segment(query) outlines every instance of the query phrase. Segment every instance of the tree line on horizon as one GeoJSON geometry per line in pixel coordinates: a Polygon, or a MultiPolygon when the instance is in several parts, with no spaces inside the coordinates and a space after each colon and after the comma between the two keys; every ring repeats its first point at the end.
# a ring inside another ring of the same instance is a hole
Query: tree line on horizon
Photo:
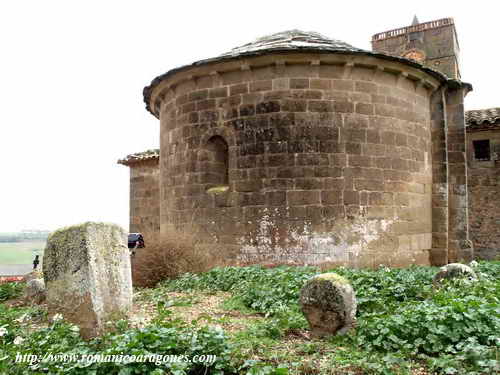
{"type": "Polygon", "coordinates": [[[20,232],[3,232],[5,233],[0,232],[0,243],[13,242],[19,242],[37,240],[46,240],[50,233],[50,231],[42,230],[34,230],[32,231],[24,230],[20,232]]]}

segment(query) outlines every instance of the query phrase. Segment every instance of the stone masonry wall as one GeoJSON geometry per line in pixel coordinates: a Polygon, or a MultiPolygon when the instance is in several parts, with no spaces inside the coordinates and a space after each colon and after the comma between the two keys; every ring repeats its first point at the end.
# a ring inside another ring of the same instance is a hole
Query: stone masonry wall
{"type": "Polygon", "coordinates": [[[156,104],[160,108],[161,138],[160,176],[161,198],[160,218],[162,234],[172,229],[193,231],[198,238],[224,245],[225,256],[237,263],[267,262],[271,263],[342,264],[357,266],[428,264],[432,240],[431,196],[432,188],[432,165],[430,111],[431,79],[417,69],[368,57],[333,56],[337,61],[326,61],[317,55],[298,54],[287,56],[270,56],[231,63],[236,68],[220,67],[205,75],[189,76],[181,83],[163,89],[156,104]],[[223,165],[211,150],[213,137],[220,137],[227,143],[228,163],[228,190],[210,194],[209,189],[222,183],[211,171],[223,165]]]}
{"type": "Polygon", "coordinates": [[[492,159],[498,158],[493,155],[495,151],[500,155],[500,129],[487,131],[476,131],[467,133],[468,161],[469,168],[468,173],[470,235],[475,247],[476,257],[487,259],[495,259],[500,257],[500,160],[480,161],[475,160],[472,141],[490,139],[490,147],[492,154],[492,159]]]}
{"type": "Polygon", "coordinates": [[[432,157],[433,178],[432,189],[432,248],[430,254],[430,262],[434,265],[442,265],[448,263],[449,212],[448,172],[447,141],[445,107],[443,103],[445,96],[444,90],[438,90],[432,95],[431,104],[431,123],[432,157]]]}
{"type": "Polygon", "coordinates": [[[159,237],[160,227],[159,219],[160,215],[159,184],[159,170],[158,159],[154,160],[142,161],[130,165],[130,233],[139,232],[144,234],[146,244],[156,241],[159,237]]]}
{"type": "Polygon", "coordinates": [[[448,216],[449,220],[448,233],[448,263],[463,262],[470,262],[473,258],[473,247],[469,237],[467,175],[465,118],[464,107],[464,99],[467,92],[467,88],[461,88],[453,89],[449,88],[446,92],[445,105],[446,109],[447,151],[448,177],[448,216]]]}

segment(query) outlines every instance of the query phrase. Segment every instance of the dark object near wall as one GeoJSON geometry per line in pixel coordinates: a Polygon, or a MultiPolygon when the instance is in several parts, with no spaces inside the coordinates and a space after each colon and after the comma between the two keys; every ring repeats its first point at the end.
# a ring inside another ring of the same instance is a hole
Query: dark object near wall
{"type": "Polygon", "coordinates": [[[129,249],[134,248],[144,248],[145,245],[143,235],[140,233],[130,233],[128,236],[128,247],[129,249]]]}
{"type": "Polygon", "coordinates": [[[500,248],[486,248],[480,247],[475,249],[475,259],[480,260],[487,260],[489,261],[500,260],[500,248]]]}

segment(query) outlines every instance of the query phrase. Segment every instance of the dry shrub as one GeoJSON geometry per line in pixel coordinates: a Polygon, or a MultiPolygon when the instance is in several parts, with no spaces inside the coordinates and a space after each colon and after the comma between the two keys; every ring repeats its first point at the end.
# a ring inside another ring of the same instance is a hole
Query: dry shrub
{"type": "Polygon", "coordinates": [[[168,240],[160,240],[156,242],[146,242],[146,247],[142,249],[137,249],[135,254],[132,258],[132,277],[134,286],[147,287],[151,287],[163,280],[174,278],[183,273],[189,272],[196,273],[207,271],[213,267],[225,265],[218,250],[219,246],[213,245],[202,244],[196,239],[194,235],[188,232],[174,232],[164,236],[168,240]]]}

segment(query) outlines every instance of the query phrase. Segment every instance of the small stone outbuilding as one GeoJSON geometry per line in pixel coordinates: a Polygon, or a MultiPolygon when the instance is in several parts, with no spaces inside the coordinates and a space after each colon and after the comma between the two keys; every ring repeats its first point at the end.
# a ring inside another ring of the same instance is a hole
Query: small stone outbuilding
{"type": "Polygon", "coordinates": [[[469,207],[469,216],[471,239],[474,245],[476,257],[482,259],[500,259],[500,107],[481,110],[466,111],[467,133],[468,179],[469,207]]]}
{"type": "Polygon", "coordinates": [[[119,163],[130,167],[130,218],[129,231],[132,233],[142,233],[149,243],[149,241],[158,237],[160,229],[159,192],[160,188],[159,183],[159,149],[153,149],[143,152],[129,155],[124,159],[120,160],[119,163]]]}

